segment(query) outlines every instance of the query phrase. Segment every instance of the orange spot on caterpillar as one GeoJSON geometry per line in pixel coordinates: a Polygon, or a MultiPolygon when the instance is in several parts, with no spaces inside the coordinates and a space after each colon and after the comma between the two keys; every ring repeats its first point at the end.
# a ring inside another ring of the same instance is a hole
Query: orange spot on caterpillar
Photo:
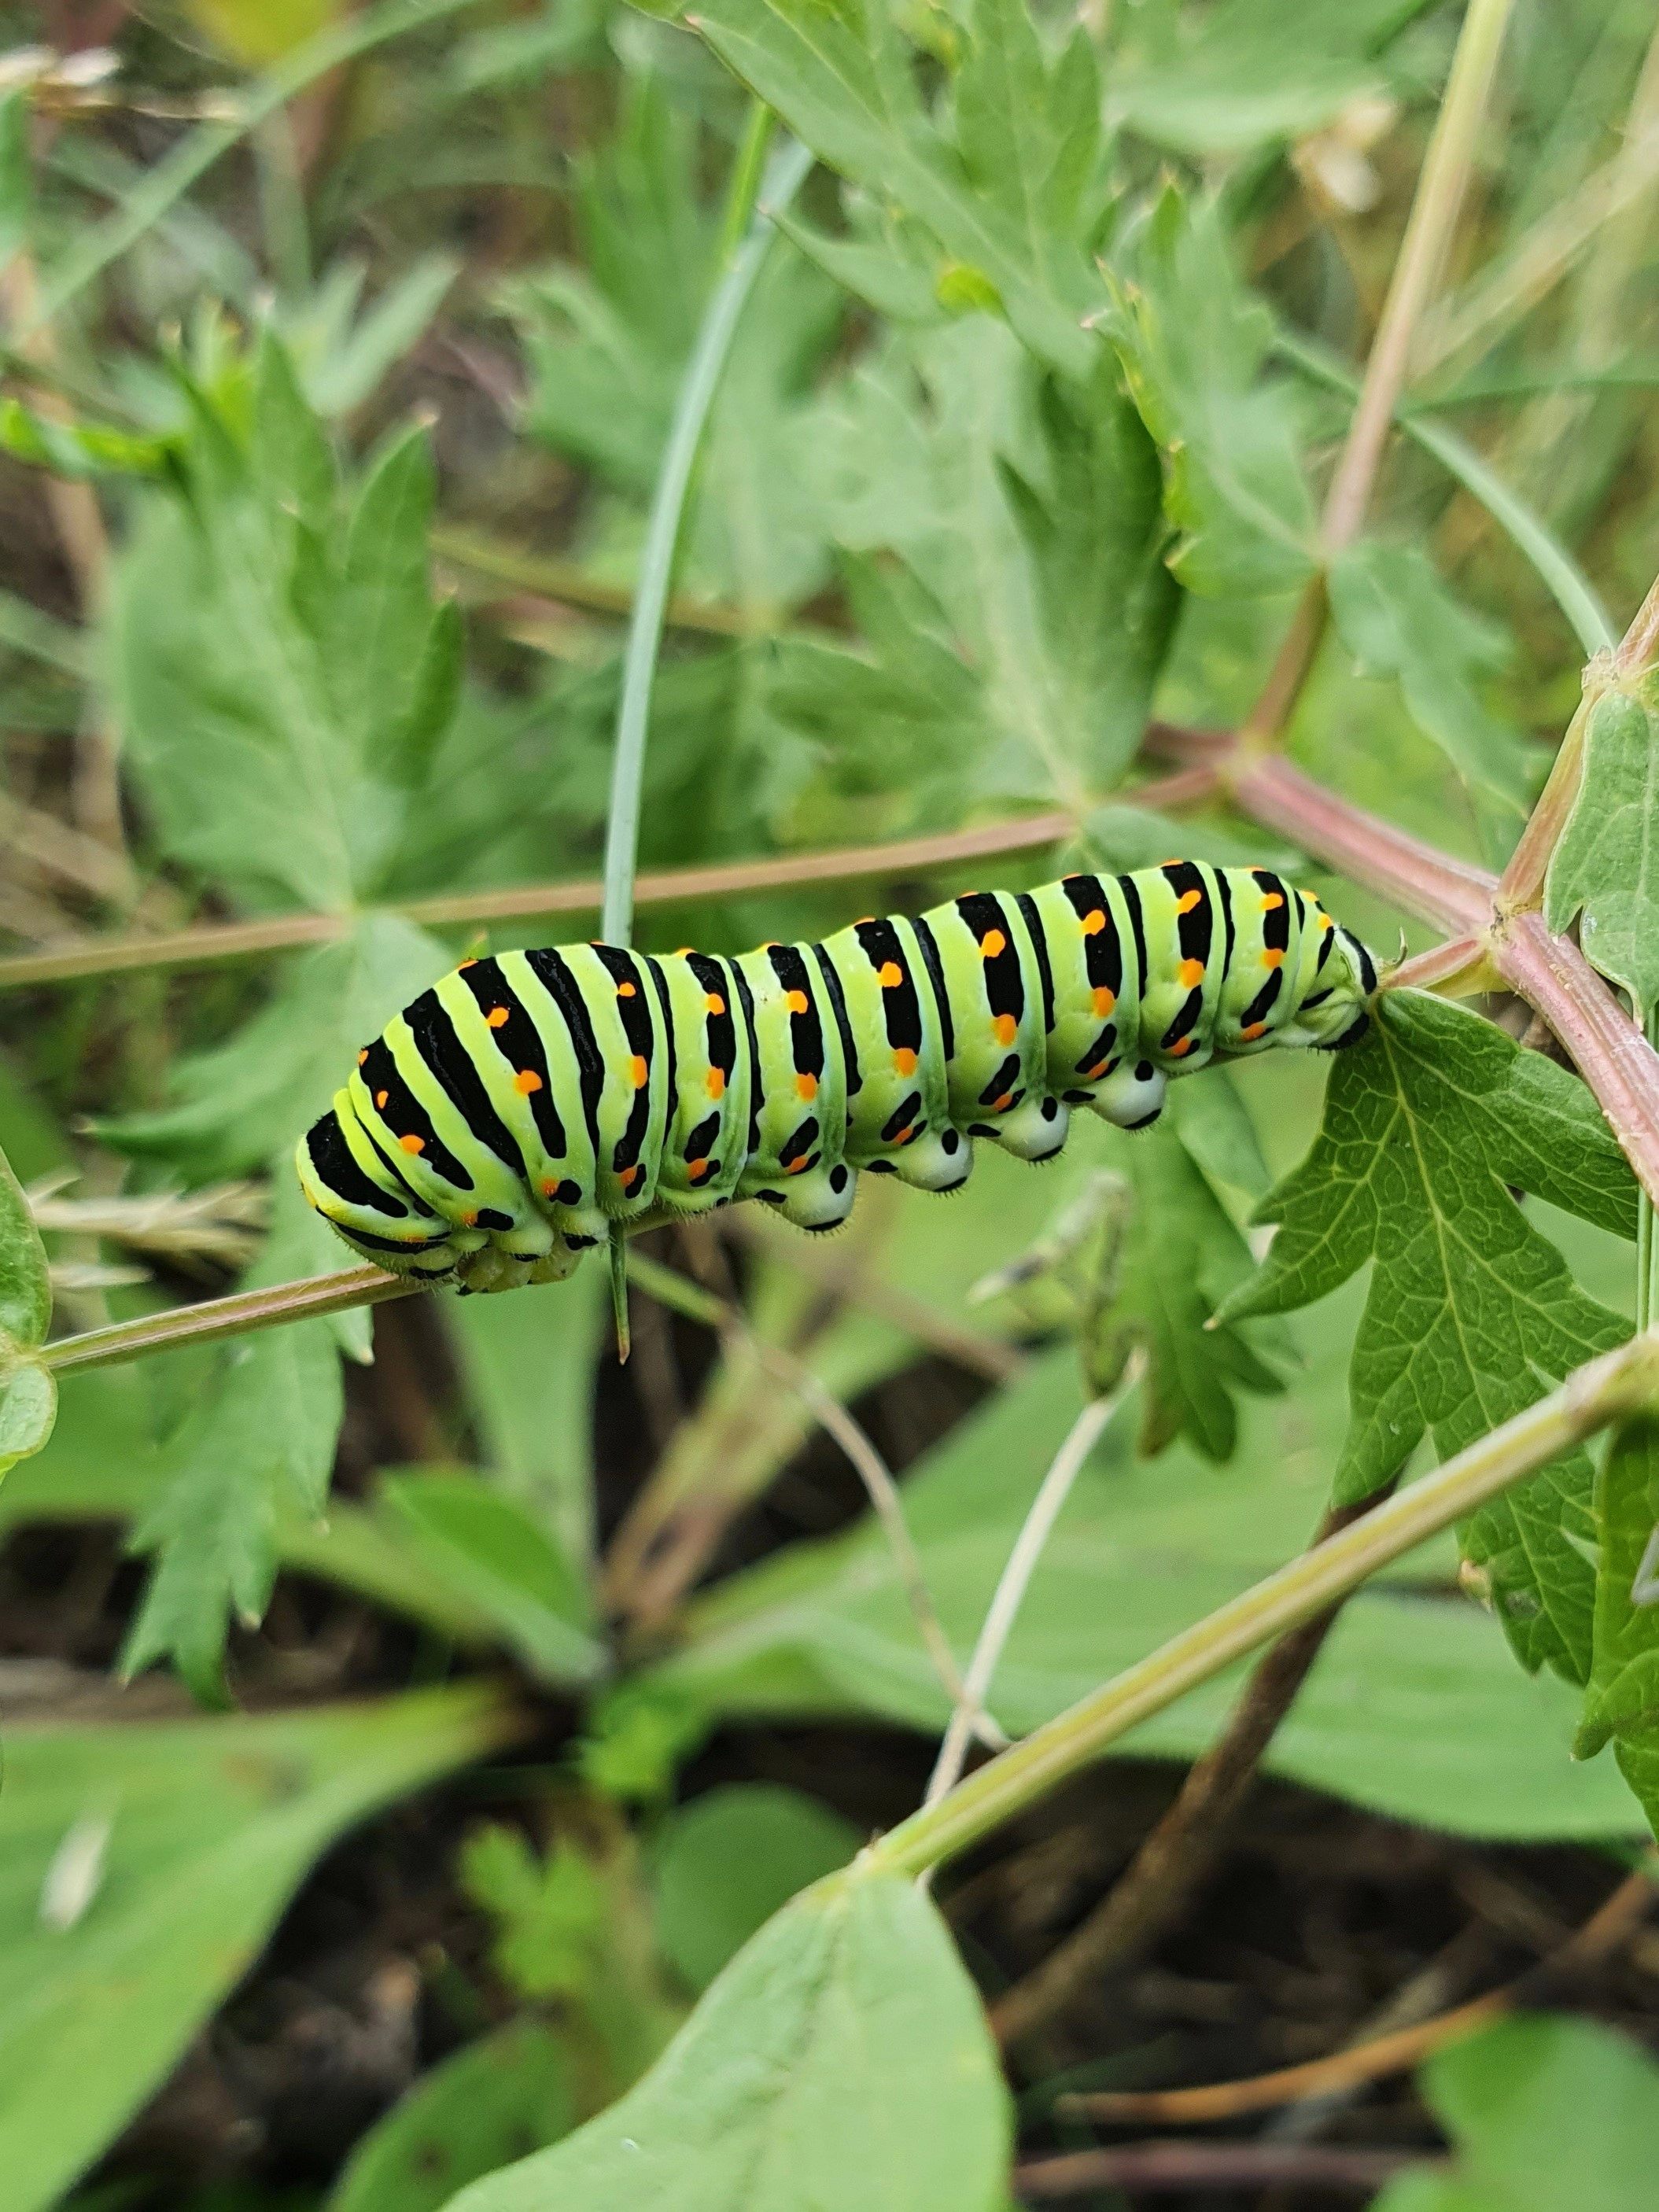
{"type": "Polygon", "coordinates": [[[686,1172],[688,1180],[693,1182],[700,1182],[708,1171],[710,1163],[706,1158],[686,1162],[686,1172]]]}
{"type": "Polygon", "coordinates": [[[992,1111],[1000,1113],[1007,1109],[1012,1100],[1013,1093],[1010,1091],[1000,1095],[992,1103],[992,1111]]]}
{"type": "Polygon", "coordinates": [[[1261,964],[1269,969],[1276,969],[1282,965],[1285,956],[1283,950],[1277,948],[1267,948],[1261,955],[1261,964]]]}
{"type": "Polygon", "coordinates": [[[645,1057],[636,1054],[630,1059],[629,1068],[632,1085],[636,1089],[643,1087],[647,1083],[649,1070],[645,1057]]]}
{"type": "Polygon", "coordinates": [[[720,994],[710,993],[705,996],[705,1012],[711,1017],[719,1017],[726,1012],[726,1000],[720,994]]]}
{"type": "Polygon", "coordinates": [[[982,957],[988,960],[999,957],[1006,948],[1006,939],[1003,932],[993,927],[980,941],[980,950],[982,957]]]}
{"type": "Polygon", "coordinates": [[[898,963],[890,960],[884,963],[878,971],[878,980],[883,989],[892,989],[899,987],[903,981],[903,973],[898,963]]]}
{"type": "Polygon", "coordinates": [[[1195,988],[1203,982],[1205,975],[1205,963],[1196,959],[1187,959],[1181,962],[1178,972],[1178,978],[1182,986],[1188,989],[1195,988]]]}
{"type": "Polygon", "coordinates": [[[1241,1032],[1241,1037],[1246,1041],[1252,1041],[1266,1033],[1267,1026],[1267,1022],[1258,1021],[1244,1027],[1241,1032]]]}
{"type": "Polygon", "coordinates": [[[541,1194],[546,1199],[552,1200],[557,1195],[558,1184],[554,1181],[543,1181],[539,1186],[541,1194]]]}
{"type": "Polygon", "coordinates": [[[893,1062],[896,1071],[902,1076],[908,1077],[915,1073],[917,1064],[917,1054],[908,1048],[898,1048],[893,1052],[893,1062]]]}
{"type": "Polygon", "coordinates": [[[1194,888],[1182,894],[1176,902],[1176,913],[1183,915],[1202,903],[1203,896],[1201,890],[1194,888]]]}
{"type": "Polygon", "coordinates": [[[377,1109],[384,1109],[387,1103],[389,1093],[386,1090],[383,1089],[374,1093],[374,1099],[377,1109]]]}
{"type": "Polygon", "coordinates": [[[1184,855],[1176,855],[1166,859],[1163,863],[1159,864],[1160,867],[1165,868],[1179,866],[1185,865],[1184,855]]]}
{"type": "Polygon", "coordinates": [[[632,981],[624,980],[617,985],[616,995],[620,999],[630,998],[636,995],[635,987],[632,981]]]}
{"type": "Polygon", "coordinates": [[[1099,933],[1105,928],[1106,916],[1103,909],[1095,908],[1082,917],[1079,927],[1082,935],[1088,937],[1099,933]]]}
{"type": "Polygon", "coordinates": [[[399,1146],[407,1154],[416,1155],[424,1150],[424,1140],[416,1134],[405,1134],[398,1139],[399,1146]]]}
{"type": "Polygon", "coordinates": [[[1103,1060],[1084,1072],[1086,1080],[1092,1081],[1099,1079],[1105,1071],[1108,1063],[1103,1060]]]}
{"type": "Polygon", "coordinates": [[[1322,933],[1328,931],[1334,926],[1332,917],[1327,913],[1322,911],[1320,917],[1320,927],[1322,933]]]}
{"type": "Polygon", "coordinates": [[[1192,1046],[1192,1039],[1188,1037],[1182,1037],[1168,1048],[1170,1057],[1183,1057],[1188,1053],[1192,1046]]]}
{"type": "Polygon", "coordinates": [[[997,1041],[1005,1047],[1014,1042],[1018,1027],[1016,1018],[1012,1014],[1004,1013],[994,1017],[991,1026],[997,1041]]]}
{"type": "Polygon", "coordinates": [[[543,1089],[543,1079],[533,1070],[521,1070],[516,1073],[514,1079],[515,1090],[521,1095],[527,1097],[543,1089]]]}
{"type": "Polygon", "coordinates": [[[496,1030],[505,1025],[510,1018],[509,1010],[504,1007],[498,1006],[492,1009],[485,1017],[487,1024],[492,1030],[496,1030]]]}
{"type": "Polygon", "coordinates": [[[689,945],[677,949],[672,957],[684,957],[696,950],[694,946],[689,945]]]}
{"type": "Polygon", "coordinates": [[[799,1097],[805,1103],[811,1103],[816,1097],[818,1086],[817,1078],[808,1071],[796,1074],[795,1086],[799,1097]]]}
{"type": "Polygon", "coordinates": [[[805,993],[799,989],[792,989],[786,994],[785,1003],[789,1012],[794,1015],[805,1015],[809,1010],[809,1001],[805,993]]]}
{"type": "Polygon", "coordinates": [[[1282,894],[1276,892],[1264,896],[1260,901],[1260,908],[1263,913],[1277,910],[1285,904],[1282,894]]]}
{"type": "Polygon", "coordinates": [[[726,1075],[720,1067],[710,1067],[706,1079],[706,1087],[708,1096],[715,1101],[722,1097],[726,1085],[726,1075]]]}
{"type": "Polygon", "coordinates": [[[617,1172],[617,1181],[624,1190],[629,1189],[640,1174],[640,1168],[636,1165],[631,1165],[617,1172]]]}
{"type": "Polygon", "coordinates": [[[786,1174],[793,1176],[805,1171],[808,1165],[808,1158],[803,1157],[789,1164],[785,1170],[786,1174]]]}
{"type": "Polygon", "coordinates": [[[458,963],[458,972],[464,971],[478,963],[476,957],[467,957],[458,963]]]}
{"type": "Polygon", "coordinates": [[[1092,994],[1093,1008],[1097,1016],[1103,1018],[1109,1017],[1115,1010],[1116,1000],[1115,994],[1109,988],[1096,987],[1092,994]]]}
{"type": "Polygon", "coordinates": [[[891,1141],[893,1148],[901,1148],[908,1143],[915,1133],[915,1124],[905,1127],[891,1141]]]}
{"type": "Polygon", "coordinates": [[[356,1064],[361,1067],[365,1064],[368,1055],[368,1049],[364,1048],[358,1053],[356,1064]]]}
{"type": "Polygon", "coordinates": [[[462,1213],[460,1218],[462,1224],[469,1229],[477,1226],[477,1215],[476,1211],[462,1213]]]}

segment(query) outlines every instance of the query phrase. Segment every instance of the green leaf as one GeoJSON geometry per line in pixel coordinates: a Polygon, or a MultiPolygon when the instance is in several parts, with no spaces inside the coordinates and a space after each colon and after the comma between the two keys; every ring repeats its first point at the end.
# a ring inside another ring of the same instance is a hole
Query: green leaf
{"type": "Polygon", "coordinates": [[[7,2174],[7,2212],[46,2212],[163,2081],[208,2015],[246,1972],[307,1869],[334,1838],[372,1811],[510,1739],[515,1726],[492,1689],[474,1685],[375,1704],[219,1722],[34,1728],[12,1722],[6,1729],[6,1788],[0,1795],[0,2168],[7,2174]]]}
{"type": "Polygon", "coordinates": [[[896,555],[904,571],[860,564],[848,590],[870,657],[785,643],[770,703],[825,744],[842,778],[852,764],[902,795],[930,823],[978,798],[1058,797],[1071,804],[1120,780],[1139,742],[1179,601],[1162,562],[1164,532],[1155,455],[1103,363],[1082,384],[1042,375],[995,323],[978,315],[894,349],[858,373],[822,419],[814,465],[837,541],[867,562],[896,555]]]}
{"type": "Polygon", "coordinates": [[[465,1890],[498,1924],[491,1954],[495,1966],[524,1996],[581,1996],[592,1990],[605,1966],[607,1901],[605,1881],[591,1860],[574,1844],[562,1839],[545,1860],[538,1857],[519,1830],[489,1823],[472,1832],[464,1849],[460,1873],[465,1890]]]}
{"type": "MultiPolygon", "coordinates": [[[[162,1159],[198,1181],[246,1174],[283,1155],[277,1173],[284,1182],[293,1178],[289,1154],[299,1133],[324,1111],[354,1064],[356,1053],[398,1010],[453,964],[453,956],[439,941],[392,914],[370,914],[343,940],[289,957],[270,999],[223,1044],[179,1060],[171,1073],[175,1104],[102,1121],[98,1133],[106,1141],[137,1157],[162,1159]]],[[[321,1249],[335,1255],[319,1265],[344,1265],[344,1248],[330,1237],[321,1249]]]]}
{"type": "Polygon", "coordinates": [[[1659,2064],[1640,2045],[1593,2020],[1542,2014],[1501,2021],[1443,2049],[1426,2063],[1419,2078],[1427,2100],[1456,2148],[1449,2173],[1411,2172],[1390,2184],[1376,2199],[1373,2212],[1643,2212],[1652,2201],[1652,2148],[1659,2128],[1659,2064]]]}
{"type": "Polygon", "coordinates": [[[346,507],[321,430],[302,399],[281,344],[267,336],[258,356],[249,418],[235,376],[216,395],[191,387],[192,428],[179,458],[186,501],[156,494],[143,506],[115,575],[113,679],[138,782],[167,854],[262,903],[276,894],[312,908],[341,911],[373,892],[392,862],[412,788],[419,786],[454,700],[457,618],[434,605],[426,572],[433,480],[421,433],[392,441],[346,507]]]}
{"type": "Polygon", "coordinates": [[[701,1993],[774,1912],[812,1883],[849,1863],[865,1839],[860,1832],[815,1799],[780,1784],[734,1784],[713,1789],[672,1814],[657,1839],[653,1856],[655,1928],[662,1952],[690,1989],[701,1993]]]}
{"type": "Polygon", "coordinates": [[[1153,34],[1143,56],[1129,43],[1109,84],[1108,113],[1155,143],[1194,155],[1238,153],[1277,139],[1302,137],[1334,118],[1354,99],[1379,84],[1375,57],[1401,24],[1421,12],[1422,0],[1278,0],[1267,9],[1253,0],[1222,0],[1222,3],[1182,18],[1175,38],[1153,34]]]}
{"type": "Polygon", "coordinates": [[[32,1350],[45,1342],[52,1322],[52,1298],[46,1251],[24,1192],[4,1155],[0,1153],[0,1336],[12,1349],[32,1350]]]}
{"type": "Polygon", "coordinates": [[[23,463],[74,481],[109,474],[152,477],[165,473],[172,458],[169,441],[133,434],[112,426],[58,417],[9,396],[0,398],[0,451],[23,463]]]}
{"type": "Polygon", "coordinates": [[[605,1340],[610,1292],[599,1268],[581,1269],[568,1283],[540,1286],[514,1295],[446,1303],[444,1309],[464,1370],[470,1401],[495,1489],[526,1511],[552,1537],[572,1569],[586,1572],[594,1550],[592,1421],[595,1371],[605,1340]]]}
{"type": "MultiPolygon", "coordinates": [[[[131,1534],[131,1548],[157,1554],[139,1611],[129,1629],[121,1663],[126,1675],[170,1656],[198,1698],[207,1705],[226,1702],[222,1656],[228,1613],[252,1626],[263,1617],[277,1568],[276,1527],[283,1510],[317,1520],[325,1504],[343,1403],[337,1330],[329,1319],[287,1324],[232,1342],[216,1380],[171,1451],[174,1470],[131,1534]]],[[[295,1186],[279,1183],[273,1233],[246,1280],[249,1288],[283,1283],[306,1271],[297,1256],[313,1248],[313,1218],[295,1186]]]]}
{"type": "Polygon", "coordinates": [[[1571,814],[1551,857],[1546,891],[1545,915],[1552,932],[1564,933],[1577,916],[1583,951],[1602,974],[1626,990],[1644,1021],[1659,1000],[1659,672],[1650,671],[1628,684],[1606,689],[1587,703],[1581,781],[1571,814]]]}
{"type": "Polygon", "coordinates": [[[56,1385],[51,1372],[30,1354],[44,1343],[52,1323],[52,1301],[46,1254],[25,1194],[3,1153],[0,1153],[0,1477],[20,1460],[40,1451],[51,1435],[56,1412],[56,1385]]]}
{"type": "Polygon", "coordinates": [[[590,1632],[592,1600],[545,1531],[520,1504],[498,1493],[476,1474],[413,1473],[384,1477],[380,1494],[385,1506],[407,1530],[416,1558],[459,1598],[468,1610],[490,1622],[535,1677],[550,1684],[591,1680],[605,1664],[605,1652],[590,1632]]]}
{"type": "Polygon", "coordinates": [[[808,1892],[773,1918],[727,1967],[652,2071],[624,2098],[560,2144],[477,2184],[457,2199],[453,2212],[543,2212],[550,2203],[578,2204],[587,2212],[731,2212],[740,2204],[774,2212],[992,2212],[1004,2202],[1009,2133],[1006,2091],[977,1996],[934,1906],[908,1881],[836,1875],[808,1892]]]}
{"type": "MultiPolygon", "coordinates": [[[[1627,1181],[1610,1159],[1611,1138],[1583,1085],[1473,1014],[1422,994],[1399,992],[1380,1000],[1371,1036],[1333,1064],[1322,1130],[1307,1159],[1263,1202],[1260,1214],[1281,1224],[1259,1273],[1223,1304],[1224,1318],[1289,1311],[1322,1297],[1374,1259],[1368,1301],[1349,1372],[1353,1417],[1334,1486],[1339,1500],[1360,1498],[1405,1468],[1426,1429],[1443,1459],[1530,1405],[1574,1368],[1628,1334],[1627,1324],[1584,1294],[1509,1193],[1512,1184],[1603,1224],[1623,1228],[1630,1219],[1627,1181]]],[[[1487,1571],[1505,1627],[1525,1664],[1548,1662],[1580,1682],[1588,1675],[1594,1576],[1583,1550],[1589,1541],[1588,1461],[1577,1452],[1475,1516],[1464,1534],[1468,1555],[1487,1571]]]]}
{"type": "Polygon", "coordinates": [[[1633,1422],[1615,1431],[1597,1478],[1595,1493],[1596,1579],[1593,1662],[1577,1753],[1590,1758],[1611,1738],[1616,1746],[1619,1765],[1655,1826],[1659,1831],[1659,1605],[1633,1602],[1633,1587],[1650,1565],[1647,1551],[1659,1517],[1659,1431],[1650,1423],[1633,1422]]]}
{"type": "Polygon", "coordinates": [[[1164,458],[1167,514],[1178,535],[1169,564],[1185,587],[1203,595],[1259,596],[1294,587],[1309,572],[1316,557],[1316,514],[1301,464],[1291,395],[1285,386],[1261,380],[1274,337],[1271,313],[1243,291],[1236,272],[1233,246],[1216,204],[1188,202],[1172,186],[1164,193],[1139,241],[1132,282],[1108,272],[1114,305],[1101,322],[1117,349],[1135,404],[1164,458]]]}
{"type": "Polygon", "coordinates": [[[421,2077],[356,2145],[336,2189],[327,2200],[325,2212],[441,2212],[457,2190],[532,2150],[556,2142],[569,2130],[574,2117],[571,2063],[560,2040],[547,2027],[528,2019],[515,2021],[459,2051],[421,2077]]]}
{"type": "Polygon", "coordinates": [[[1273,1393],[1285,1386],[1237,1326],[1213,1322],[1216,1309],[1251,1268],[1249,1249],[1216,1198],[1174,1127],[1159,1127],[1121,1148],[1136,1200],[1122,1255],[1115,1315],[1135,1326],[1147,1344],[1150,1363],[1141,1413],[1140,1449],[1151,1456],[1184,1432],[1204,1455],[1218,1462],[1231,1459],[1237,1439],[1234,1390],[1273,1393]]]}
{"type": "MultiPolygon", "coordinates": [[[[1294,1395],[1243,1402],[1235,1462],[1217,1470],[1180,1442],[1154,1462],[1130,1458],[1133,1411],[1120,1418],[1085,1467],[1042,1559],[990,1691],[990,1709],[1009,1733],[1024,1734],[1276,1568],[1305,1543],[1318,1522],[1348,1413],[1342,1360],[1362,1302],[1357,1285],[1296,1322],[1304,1365],[1294,1395]]],[[[1631,1833],[1639,1817],[1611,1765],[1577,1765],[1569,1759],[1579,1698],[1554,1676],[1522,1674],[1490,1617],[1462,1600],[1410,1594],[1416,1577],[1442,1591],[1455,1569],[1449,1539],[1391,1571],[1392,1587],[1363,1590],[1347,1604],[1267,1758],[1269,1769],[1392,1817],[1465,1835],[1512,1838],[1631,1833]]],[[[631,1727],[644,1728],[654,1697],[659,1740],[680,1757],[715,1722],[775,1727],[862,1716],[937,1734],[949,1711],[880,1531],[865,1523],[843,1536],[793,1547],[729,1578],[691,1603],[681,1649],[618,1693],[631,1727]]],[[[905,1476],[905,1509],[946,1634],[963,1664],[1026,1511],[1082,1401],[1074,1355],[1060,1351],[1041,1359],[934,1446],[905,1476]]],[[[1193,1759],[1224,1725],[1241,1680],[1237,1669],[1137,1732],[1117,1748],[1126,1757],[1193,1759]]]]}
{"type": "Polygon", "coordinates": [[[1528,782],[1517,732],[1494,716],[1480,696],[1480,678],[1508,657],[1503,635],[1455,600],[1422,549],[1363,540],[1338,555],[1328,576],[1333,611],[1340,635],[1365,675],[1397,680],[1408,713],[1468,783],[1488,793],[1515,814],[1525,812],[1528,782]]]}
{"type": "Polygon", "coordinates": [[[907,212],[935,241],[939,277],[969,280],[976,305],[994,300],[1023,343],[1044,362],[1073,377],[1089,375],[1094,346],[1079,325],[1099,295],[1088,255],[1106,203],[1106,181],[1097,170],[1098,105],[1091,52],[1081,31],[1052,64],[1042,55],[1036,27],[1022,0],[975,0],[963,33],[951,32],[960,57],[951,109],[930,114],[922,101],[908,52],[885,0],[840,0],[830,9],[802,0],[698,0],[696,26],[724,60],[829,167],[907,212]]]}

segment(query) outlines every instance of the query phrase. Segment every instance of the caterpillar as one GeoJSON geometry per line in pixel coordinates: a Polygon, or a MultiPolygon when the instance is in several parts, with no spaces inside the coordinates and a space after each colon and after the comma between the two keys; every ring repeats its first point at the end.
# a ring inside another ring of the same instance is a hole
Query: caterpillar
{"type": "Polygon", "coordinates": [[[684,950],[665,957],[595,942],[467,959],[392,1020],[296,1150],[305,1195],[358,1254],[393,1272],[489,1291],[568,1276],[584,1252],[627,1226],[758,1199],[807,1231],[828,1231],[847,1219],[860,1172],[886,1173],[937,1193],[963,1186],[979,1138],[1031,1162],[1054,1156],[1079,1105],[1129,1130],[1158,1118],[1169,1077],[1279,1044],[1340,1049],[1363,1035],[1377,971],[1362,942],[1273,872],[1174,860],[1131,875],[1072,874],[1029,893],[969,892],[918,917],[865,918],[821,943],[769,944],[734,958],[684,950]]]}

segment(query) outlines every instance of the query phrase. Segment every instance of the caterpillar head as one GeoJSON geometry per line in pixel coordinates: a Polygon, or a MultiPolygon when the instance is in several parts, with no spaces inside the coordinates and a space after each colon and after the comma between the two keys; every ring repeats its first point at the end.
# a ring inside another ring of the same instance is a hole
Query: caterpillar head
{"type": "Polygon", "coordinates": [[[1360,1042],[1370,1025],[1367,1004],[1377,988],[1376,966],[1367,947],[1354,933],[1338,924],[1334,929],[1334,947],[1316,990],[1304,999],[1297,1018],[1297,1026],[1315,1049],[1340,1051],[1360,1042]]]}

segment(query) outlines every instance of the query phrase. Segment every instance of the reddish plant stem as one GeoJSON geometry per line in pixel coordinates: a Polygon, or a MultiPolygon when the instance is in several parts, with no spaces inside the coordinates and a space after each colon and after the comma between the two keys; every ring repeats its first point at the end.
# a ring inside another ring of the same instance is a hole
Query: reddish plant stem
{"type": "MultiPolygon", "coordinates": [[[[1471,970],[1486,959],[1484,939],[1466,934],[1448,940],[1403,962],[1382,976],[1380,987],[1384,989],[1415,988],[1432,990],[1471,970]]],[[[1469,992],[1486,987],[1471,976],[1466,986],[1469,992]]]]}
{"type": "Polygon", "coordinates": [[[1550,934],[1540,914],[1531,911],[1510,916],[1493,931],[1490,942],[1492,962],[1504,981],[1540,1014],[1583,1075],[1649,1198],[1659,1206],[1659,1056],[1573,942],[1550,934]]]}
{"type": "Polygon", "coordinates": [[[1411,913],[1461,936],[1480,933],[1490,921],[1496,879],[1486,872],[1440,853],[1378,817],[1328,793],[1286,761],[1271,757],[1241,760],[1224,778],[1235,801],[1247,815],[1288,836],[1357,883],[1382,893],[1411,913]]]}
{"type": "Polygon", "coordinates": [[[1022,2163],[1013,2171],[1014,2194],[1026,2203],[1048,2202],[1108,2189],[1144,2195],[1291,2189],[1352,2193],[1367,2197],[1406,2168],[1426,2174],[1445,2170],[1445,2160],[1399,2149],[1266,2142],[1194,2142],[1176,2139],[1073,2152],[1022,2163]]]}

